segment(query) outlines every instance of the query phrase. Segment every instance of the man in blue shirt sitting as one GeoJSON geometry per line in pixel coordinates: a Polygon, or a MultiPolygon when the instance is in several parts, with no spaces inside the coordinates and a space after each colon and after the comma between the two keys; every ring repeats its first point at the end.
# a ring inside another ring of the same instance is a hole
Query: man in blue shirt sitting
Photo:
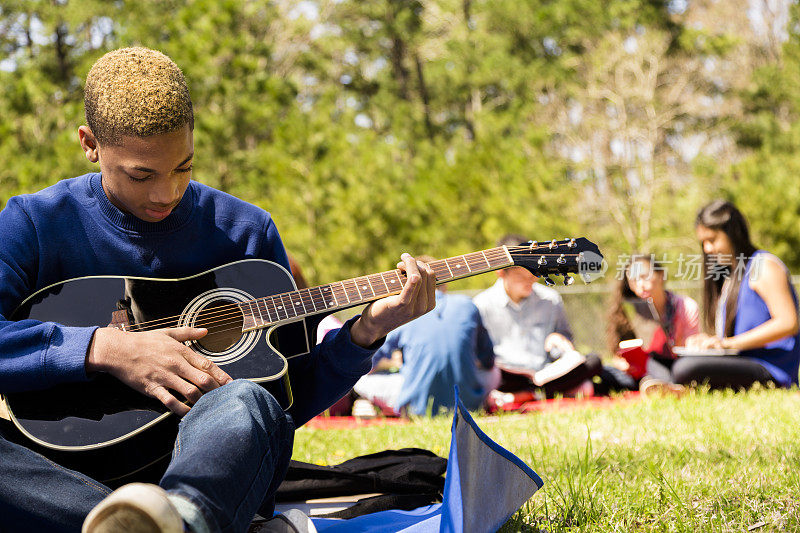
{"type": "MultiPolygon", "coordinates": [[[[446,285],[440,285],[436,293],[436,305],[433,311],[392,331],[373,358],[375,368],[380,368],[398,352],[402,354],[402,364],[397,373],[389,374],[376,372],[361,378],[355,387],[356,393],[398,412],[404,408],[416,415],[437,414],[442,409],[452,408],[454,404],[454,384],[459,386],[460,396],[466,407],[473,410],[480,408],[489,392],[499,384],[500,378],[499,370],[494,367],[494,352],[491,340],[482,323],[478,309],[467,296],[446,293],[446,285]]],[[[420,260],[426,263],[433,261],[432,257],[420,256],[420,260]]]]}

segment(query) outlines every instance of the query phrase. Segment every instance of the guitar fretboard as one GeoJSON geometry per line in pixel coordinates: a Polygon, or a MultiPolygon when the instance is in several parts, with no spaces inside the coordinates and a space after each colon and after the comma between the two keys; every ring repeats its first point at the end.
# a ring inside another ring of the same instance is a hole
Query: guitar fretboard
{"type": "MultiPolygon", "coordinates": [[[[244,316],[244,331],[259,329],[275,324],[324,312],[329,312],[367,303],[391,295],[400,293],[407,280],[406,275],[398,269],[382,272],[345,280],[330,284],[265,297],[238,304],[244,316]]],[[[506,248],[499,247],[434,261],[429,263],[435,274],[437,284],[447,283],[454,280],[510,266],[514,263],[506,248]]]]}

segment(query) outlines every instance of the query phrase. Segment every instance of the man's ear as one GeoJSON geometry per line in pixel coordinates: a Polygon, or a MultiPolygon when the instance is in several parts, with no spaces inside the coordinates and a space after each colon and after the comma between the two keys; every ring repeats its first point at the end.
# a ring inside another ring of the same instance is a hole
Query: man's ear
{"type": "Polygon", "coordinates": [[[98,152],[98,144],[97,140],[89,127],[85,125],[81,125],[78,129],[79,140],[82,148],[83,149],[88,160],[93,163],[97,163],[99,159],[98,152]]]}

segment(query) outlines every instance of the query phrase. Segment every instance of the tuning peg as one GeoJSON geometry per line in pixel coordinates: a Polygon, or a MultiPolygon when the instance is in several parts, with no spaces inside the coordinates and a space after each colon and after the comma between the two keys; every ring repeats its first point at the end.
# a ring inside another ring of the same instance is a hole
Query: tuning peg
{"type": "Polygon", "coordinates": [[[528,241],[530,242],[529,249],[531,251],[538,247],[538,242],[534,240],[532,241],[528,241]]]}
{"type": "Polygon", "coordinates": [[[565,274],[563,277],[563,281],[565,286],[569,286],[573,284],[575,280],[569,274],[565,274]]]}
{"type": "Polygon", "coordinates": [[[538,265],[543,266],[547,264],[547,260],[546,260],[545,256],[542,255],[537,262],[538,265]]]}
{"type": "Polygon", "coordinates": [[[554,238],[549,244],[549,248],[552,249],[558,246],[557,242],[554,238]]]}
{"type": "Polygon", "coordinates": [[[561,254],[557,260],[558,265],[559,264],[563,264],[566,263],[565,255],[563,254],[561,254]]]}
{"type": "Polygon", "coordinates": [[[544,281],[547,286],[553,286],[556,284],[554,280],[549,276],[544,276],[544,281]]]}
{"type": "Polygon", "coordinates": [[[574,238],[571,238],[567,244],[568,249],[569,248],[575,248],[577,245],[574,238]]]}

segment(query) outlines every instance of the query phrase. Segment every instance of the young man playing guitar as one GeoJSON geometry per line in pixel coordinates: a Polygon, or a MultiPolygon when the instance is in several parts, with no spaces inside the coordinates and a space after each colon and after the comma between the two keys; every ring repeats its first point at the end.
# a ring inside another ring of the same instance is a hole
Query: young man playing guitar
{"type": "Polygon", "coordinates": [[[164,54],[139,47],[110,52],[94,63],[85,86],[86,124],[77,130],[87,160],[99,164],[100,172],[61,181],[43,191],[10,199],[0,217],[0,393],[34,391],[65,383],[84,383],[103,373],[158,401],[182,419],[172,457],[159,485],[128,485],[113,493],[107,486],[83,474],[65,468],[18,443],[7,420],[0,427],[0,530],[75,531],[84,523],[84,531],[245,531],[255,513],[271,514],[272,499],[291,458],[293,430],[339,399],[371,367],[371,357],[389,331],[434,308],[435,275],[429,266],[404,253],[399,265],[407,280],[400,293],[376,301],[301,358],[288,363],[295,403],[285,412],[263,387],[245,379],[234,380],[221,368],[186,345],[207,335],[207,329],[186,326],[162,330],[130,332],[118,327],[66,327],[53,322],[7,320],[30,294],[67,279],[107,275],[147,278],[182,278],[204,272],[223,264],[250,258],[269,260],[288,269],[287,256],[271,216],[259,208],[191,180],[194,118],[188,89],[180,69],[164,54]]]}

